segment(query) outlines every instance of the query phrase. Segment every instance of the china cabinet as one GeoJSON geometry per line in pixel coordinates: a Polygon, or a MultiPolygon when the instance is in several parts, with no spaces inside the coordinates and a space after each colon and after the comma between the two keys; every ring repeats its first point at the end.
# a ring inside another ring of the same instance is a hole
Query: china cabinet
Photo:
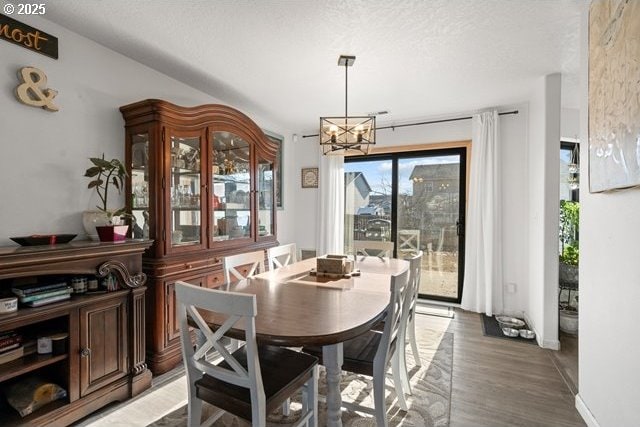
{"type": "Polygon", "coordinates": [[[223,284],[221,259],[226,255],[263,249],[276,245],[276,209],[274,201],[275,171],[277,148],[251,119],[239,111],[225,105],[207,105],[192,107],[181,107],[165,101],[150,99],[119,108],[125,120],[126,161],[130,175],[126,188],[127,207],[136,220],[132,228],[133,236],[153,239],[155,243],[144,257],[144,271],[149,276],[148,291],[147,355],[150,368],[156,374],[169,370],[181,361],[180,346],[175,320],[174,285],[178,279],[210,288],[223,284]]]}

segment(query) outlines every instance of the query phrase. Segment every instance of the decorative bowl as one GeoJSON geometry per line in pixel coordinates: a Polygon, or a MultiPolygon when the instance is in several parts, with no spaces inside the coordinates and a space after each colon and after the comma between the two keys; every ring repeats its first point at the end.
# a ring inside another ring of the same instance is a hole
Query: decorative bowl
{"type": "Polygon", "coordinates": [[[10,237],[10,239],[22,246],[49,245],[67,243],[73,239],[78,235],[76,234],[40,234],[36,235],[15,237],[10,237]]]}
{"type": "Polygon", "coordinates": [[[519,335],[519,330],[517,329],[505,327],[504,328],[503,326],[502,331],[505,336],[512,337],[518,337],[519,335]]]}
{"type": "Polygon", "coordinates": [[[534,331],[525,329],[520,329],[519,332],[520,337],[527,339],[534,339],[536,335],[534,331]]]}
{"type": "Polygon", "coordinates": [[[525,326],[525,322],[520,319],[514,318],[515,317],[503,316],[496,316],[496,319],[502,328],[512,328],[519,329],[525,326]]]}

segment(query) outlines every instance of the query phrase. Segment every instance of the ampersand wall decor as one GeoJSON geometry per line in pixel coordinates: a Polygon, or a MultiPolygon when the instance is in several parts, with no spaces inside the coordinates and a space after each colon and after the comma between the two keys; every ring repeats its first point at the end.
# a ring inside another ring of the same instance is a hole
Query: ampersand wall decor
{"type": "Polygon", "coordinates": [[[57,91],[47,88],[47,77],[45,73],[39,69],[34,67],[24,67],[18,71],[18,76],[22,83],[16,87],[16,95],[19,101],[27,105],[35,107],[39,107],[49,111],[55,112],[59,110],[57,106],[53,104],[53,100],[58,93],[57,91]]]}

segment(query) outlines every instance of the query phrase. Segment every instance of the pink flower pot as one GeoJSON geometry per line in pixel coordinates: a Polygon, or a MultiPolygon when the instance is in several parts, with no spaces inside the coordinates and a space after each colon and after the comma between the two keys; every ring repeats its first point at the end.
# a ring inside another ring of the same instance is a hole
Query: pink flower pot
{"type": "Polygon", "coordinates": [[[97,230],[100,241],[105,242],[110,242],[123,241],[127,238],[127,234],[129,225],[122,225],[112,226],[106,225],[108,226],[96,226],[96,230],[97,230]]]}

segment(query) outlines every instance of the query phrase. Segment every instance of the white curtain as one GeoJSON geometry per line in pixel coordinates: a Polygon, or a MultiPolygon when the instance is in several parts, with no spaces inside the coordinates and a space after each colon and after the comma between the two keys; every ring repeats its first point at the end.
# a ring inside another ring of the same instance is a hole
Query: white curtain
{"type": "Polygon", "coordinates": [[[317,232],[317,255],[329,254],[339,254],[343,253],[344,247],[344,157],[337,155],[330,155],[326,156],[320,153],[319,164],[319,188],[317,232]]]}
{"type": "Polygon", "coordinates": [[[464,288],[461,304],[463,309],[491,315],[503,313],[501,206],[501,190],[499,122],[497,110],[474,115],[471,152],[470,185],[466,228],[464,288]]]}

